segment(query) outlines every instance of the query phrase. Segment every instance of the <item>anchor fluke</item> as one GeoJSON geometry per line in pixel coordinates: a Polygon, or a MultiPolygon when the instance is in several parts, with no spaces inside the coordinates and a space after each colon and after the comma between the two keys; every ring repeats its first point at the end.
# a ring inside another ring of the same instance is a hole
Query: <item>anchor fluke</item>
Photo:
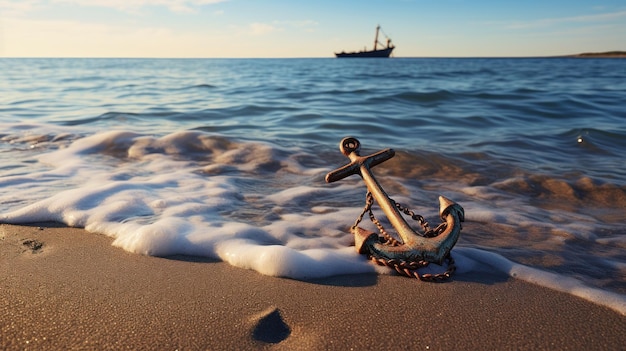
{"type": "Polygon", "coordinates": [[[439,196],[440,208],[440,215],[441,219],[445,221],[448,213],[453,210],[459,212],[458,215],[461,222],[465,221],[464,220],[464,211],[462,207],[455,202],[443,196],[439,196]]]}
{"type": "Polygon", "coordinates": [[[378,234],[372,232],[364,229],[357,226],[358,227],[353,227],[352,231],[354,235],[355,239],[355,248],[359,254],[370,254],[370,247],[373,247],[374,244],[379,243],[379,238],[378,234]]]}

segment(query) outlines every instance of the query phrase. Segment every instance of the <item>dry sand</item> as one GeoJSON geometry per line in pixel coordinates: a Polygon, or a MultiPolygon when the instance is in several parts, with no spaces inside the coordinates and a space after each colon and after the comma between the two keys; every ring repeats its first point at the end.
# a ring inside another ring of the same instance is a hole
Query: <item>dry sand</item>
{"type": "Polygon", "coordinates": [[[365,350],[369,349],[420,350],[512,349],[519,350],[622,350],[626,344],[626,317],[606,308],[569,295],[501,276],[457,275],[448,283],[426,283],[398,276],[362,275],[340,276],[307,282],[263,276],[253,271],[236,268],[223,263],[188,257],[157,258],[132,254],[111,246],[112,238],[49,223],[30,226],[0,225],[0,350],[33,349],[233,350],[270,348],[292,350],[365,350]]]}

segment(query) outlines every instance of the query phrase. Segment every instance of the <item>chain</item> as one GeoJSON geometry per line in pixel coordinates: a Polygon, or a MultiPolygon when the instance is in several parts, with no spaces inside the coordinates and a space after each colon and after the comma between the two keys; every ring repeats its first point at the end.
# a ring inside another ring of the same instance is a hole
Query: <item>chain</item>
{"type": "MultiPolygon", "coordinates": [[[[390,199],[391,201],[399,211],[409,216],[420,224],[424,231],[421,235],[425,237],[435,237],[442,233],[447,228],[447,223],[443,222],[434,229],[430,228],[429,224],[422,215],[416,214],[408,208],[396,202],[392,199],[390,199]]],[[[365,214],[368,213],[370,219],[376,226],[383,237],[388,241],[394,242],[397,244],[390,244],[394,246],[401,244],[399,241],[388,234],[382,225],[374,215],[372,210],[373,200],[373,195],[368,191],[366,195],[366,203],[362,212],[357,219],[352,227],[353,230],[362,220],[365,214]]]]}
{"type": "Polygon", "coordinates": [[[375,224],[382,236],[382,243],[387,245],[394,246],[398,246],[402,244],[402,243],[387,233],[382,225],[374,215],[372,210],[373,200],[373,195],[368,190],[366,197],[366,203],[364,209],[358,217],[351,229],[354,230],[362,220],[365,214],[369,212],[369,217],[371,221],[375,224]]]}
{"type": "Polygon", "coordinates": [[[372,213],[371,206],[372,208],[373,201],[373,197],[369,190],[366,196],[366,203],[363,210],[359,216],[358,215],[357,219],[351,229],[354,230],[362,220],[365,214],[365,213],[369,212],[372,213]]]}
{"type": "Polygon", "coordinates": [[[425,232],[421,234],[425,237],[435,237],[442,233],[447,228],[447,223],[443,222],[434,229],[431,229],[428,223],[422,215],[416,214],[411,210],[392,200],[391,200],[395,205],[398,210],[409,216],[414,220],[420,223],[420,224],[425,232]]]}
{"type": "Polygon", "coordinates": [[[395,269],[400,274],[408,277],[430,282],[444,282],[451,278],[456,269],[456,265],[453,259],[449,253],[446,257],[447,265],[446,271],[442,273],[430,274],[429,273],[421,274],[416,269],[427,267],[430,263],[426,261],[405,261],[392,259],[390,260],[370,256],[370,259],[378,265],[385,266],[395,269]]]}
{"type": "MultiPolygon", "coordinates": [[[[427,267],[429,262],[421,260],[419,261],[406,261],[391,259],[391,260],[370,256],[370,259],[378,265],[385,266],[395,269],[399,274],[425,281],[434,282],[442,282],[449,279],[456,269],[455,262],[449,253],[446,258],[448,268],[443,273],[431,274],[418,274],[417,269],[427,267]]],[[[388,234],[380,222],[374,215],[372,209],[373,201],[373,195],[368,191],[366,197],[366,203],[362,212],[357,219],[352,227],[353,231],[359,224],[367,212],[371,221],[378,229],[381,235],[381,243],[392,246],[398,246],[403,244],[399,240],[388,234]]],[[[423,216],[416,214],[408,208],[390,199],[398,210],[418,222],[425,232],[420,234],[427,238],[435,237],[445,231],[447,225],[444,221],[434,229],[431,229],[428,223],[423,216]]]]}

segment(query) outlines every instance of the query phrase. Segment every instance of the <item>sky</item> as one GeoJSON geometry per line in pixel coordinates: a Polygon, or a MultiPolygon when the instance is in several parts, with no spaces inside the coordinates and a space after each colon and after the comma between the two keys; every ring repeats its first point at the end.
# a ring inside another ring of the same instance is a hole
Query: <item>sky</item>
{"type": "Polygon", "coordinates": [[[238,58],[333,57],[335,52],[372,49],[377,24],[382,27],[381,42],[388,36],[396,46],[394,57],[514,57],[562,55],[586,52],[626,51],[626,0],[581,1],[577,0],[508,1],[504,0],[195,0],[0,0],[0,57],[145,57],[170,58],[238,58]]]}

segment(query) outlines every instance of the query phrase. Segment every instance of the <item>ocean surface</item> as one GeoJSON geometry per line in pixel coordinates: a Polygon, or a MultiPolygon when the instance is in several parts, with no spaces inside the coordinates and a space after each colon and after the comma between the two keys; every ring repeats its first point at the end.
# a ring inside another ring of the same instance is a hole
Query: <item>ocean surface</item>
{"type": "MultiPolygon", "coordinates": [[[[392,273],[356,253],[349,229],[363,209],[366,187],[357,175],[327,185],[325,174],[348,163],[337,147],[343,136],[354,136],[362,142],[362,155],[393,147],[397,156],[372,170],[388,195],[426,218],[434,228],[438,223],[438,195],[445,195],[465,208],[465,226],[452,253],[458,268],[454,280],[470,273],[501,273],[585,298],[626,314],[626,60],[561,58],[409,59],[328,59],[0,59],[0,222],[20,224],[51,220],[114,238],[113,245],[130,252],[155,256],[190,255],[217,259],[267,275],[302,279],[367,272],[392,273]]],[[[394,232],[375,204],[375,213],[389,232],[394,232]]],[[[361,226],[375,231],[367,216],[361,226]]]]}

